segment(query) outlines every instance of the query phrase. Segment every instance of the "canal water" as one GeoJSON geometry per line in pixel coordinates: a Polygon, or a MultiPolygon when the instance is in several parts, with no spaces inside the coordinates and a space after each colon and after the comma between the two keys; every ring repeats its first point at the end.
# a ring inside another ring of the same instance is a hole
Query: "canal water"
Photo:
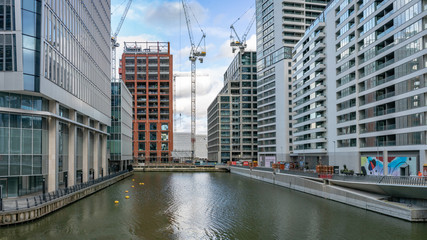
{"type": "Polygon", "coordinates": [[[239,239],[243,240],[252,239],[387,239],[427,239],[427,223],[412,223],[345,205],[266,183],[227,173],[135,173],[133,177],[128,178],[114,185],[48,216],[28,224],[0,228],[0,240],[37,239],[149,239],[239,239]],[[113,204],[116,199],[120,204],[113,204]]]}

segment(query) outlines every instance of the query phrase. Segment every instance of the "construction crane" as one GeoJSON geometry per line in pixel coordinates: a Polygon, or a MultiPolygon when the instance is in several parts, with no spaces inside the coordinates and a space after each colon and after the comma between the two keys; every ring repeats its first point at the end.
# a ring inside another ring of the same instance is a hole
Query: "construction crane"
{"type": "MultiPolygon", "coordinates": [[[[189,73],[178,73],[173,75],[173,111],[175,116],[174,119],[174,130],[176,131],[177,127],[176,129],[177,124],[176,123],[177,119],[176,102],[176,78],[179,77],[189,77],[192,75],[189,73]]],[[[198,77],[203,76],[209,76],[209,74],[197,74],[198,77]]]]}
{"type": "Polygon", "coordinates": [[[116,30],[112,36],[111,35],[112,54],[112,58],[111,56],[112,62],[112,81],[115,81],[116,75],[116,48],[120,46],[120,45],[117,41],[117,37],[119,33],[123,23],[125,19],[129,9],[132,2],[132,0],[129,0],[124,11],[120,21],[116,30]]]}
{"type": "MultiPolygon", "coordinates": [[[[191,48],[190,52],[189,59],[191,63],[191,151],[192,151],[191,155],[193,163],[195,162],[194,153],[195,155],[195,150],[196,118],[196,62],[197,58],[203,64],[203,59],[206,55],[206,50],[205,39],[206,35],[199,25],[199,27],[202,33],[202,36],[200,40],[197,45],[195,45],[191,24],[189,13],[190,9],[188,5],[185,0],[182,0],[182,3],[185,17],[189,36],[191,45],[191,48]]],[[[197,20],[193,13],[193,16],[197,22],[197,20]]]]}
{"type": "Polygon", "coordinates": [[[247,46],[246,41],[247,36],[256,18],[256,14],[254,13],[251,19],[249,24],[246,29],[242,37],[243,38],[240,38],[235,29],[234,26],[235,23],[240,20],[240,18],[248,12],[252,7],[251,7],[230,26],[230,46],[232,47],[232,51],[233,53],[235,52],[237,48],[239,48],[241,53],[243,54],[247,46]],[[233,35],[234,32],[235,38],[233,35]]]}

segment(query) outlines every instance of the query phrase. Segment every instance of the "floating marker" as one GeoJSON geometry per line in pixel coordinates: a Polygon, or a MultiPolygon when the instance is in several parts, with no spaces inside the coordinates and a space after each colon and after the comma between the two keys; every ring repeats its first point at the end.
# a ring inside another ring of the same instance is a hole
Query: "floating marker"
{"type": "Polygon", "coordinates": [[[115,200],[114,203],[117,204],[120,202],[117,200],[115,200]]]}
{"type": "Polygon", "coordinates": [[[132,185],[132,188],[134,188],[134,185],[132,185]]]}
{"type": "Polygon", "coordinates": [[[132,179],[132,181],[135,181],[135,179],[132,179]]]}
{"type": "Polygon", "coordinates": [[[131,197],[127,196],[124,198],[128,199],[131,197]]]}
{"type": "Polygon", "coordinates": [[[125,193],[128,193],[128,190],[126,190],[125,193]]]}

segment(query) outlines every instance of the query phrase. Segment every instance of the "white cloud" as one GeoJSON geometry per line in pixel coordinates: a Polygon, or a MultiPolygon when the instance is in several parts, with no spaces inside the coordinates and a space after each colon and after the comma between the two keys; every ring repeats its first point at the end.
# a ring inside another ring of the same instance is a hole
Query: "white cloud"
{"type": "Polygon", "coordinates": [[[247,46],[246,50],[249,51],[256,51],[256,34],[254,34],[250,36],[249,39],[248,38],[246,42],[247,46]]]}
{"type": "Polygon", "coordinates": [[[227,66],[227,68],[230,62],[231,64],[232,58],[233,60],[235,54],[232,53],[232,49],[230,46],[230,41],[228,40],[224,41],[219,47],[212,44],[208,46],[208,52],[210,48],[211,49],[215,49],[214,53],[213,57],[212,57],[211,61],[218,61],[222,64],[227,66]]]}
{"type": "MultiPolygon", "coordinates": [[[[166,35],[174,35],[179,31],[183,31],[187,32],[185,16],[181,1],[167,2],[169,1],[155,1],[145,2],[139,3],[134,2],[131,6],[127,15],[127,19],[137,22],[149,24],[144,27],[148,27],[152,30],[160,31],[166,35]]],[[[197,1],[191,1],[187,3],[190,8],[189,16],[192,28],[195,30],[199,29],[198,23],[203,24],[208,18],[208,14],[209,10],[205,8],[197,1]]],[[[123,11],[115,13],[116,14],[122,14],[123,11]]]]}
{"type": "MultiPolygon", "coordinates": [[[[209,77],[199,76],[196,79],[196,132],[199,134],[207,134],[207,109],[222,88],[223,86],[223,74],[227,67],[219,67],[217,68],[200,68],[196,73],[203,74],[209,74],[209,77]]],[[[191,128],[191,77],[176,77],[176,110],[175,115],[179,119],[176,120],[184,123],[177,127],[177,130],[181,131],[190,132],[191,128]],[[188,120],[188,124],[183,124],[187,122],[188,120]]]]}

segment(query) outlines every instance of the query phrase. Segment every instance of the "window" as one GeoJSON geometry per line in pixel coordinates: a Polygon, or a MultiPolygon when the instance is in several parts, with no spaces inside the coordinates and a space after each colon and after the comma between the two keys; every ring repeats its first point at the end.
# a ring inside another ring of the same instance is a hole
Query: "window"
{"type": "Polygon", "coordinates": [[[157,148],[156,143],[150,143],[150,151],[154,151],[158,149],[157,148]]]}
{"type": "Polygon", "coordinates": [[[0,4],[0,31],[15,30],[15,9],[14,2],[16,1],[1,1],[0,4]]]}
{"type": "Polygon", "coordinates": [[[0,34],[0,71],[17,71],[16,54],[16,38],[15,34],[0,34]]]}
{"type": "MultiPolygon", "coordinates": [[[[40,59],[40,55],[41,43],[40,39],[41,35],[41,2],[37,0],[35,1],[23,1],[22,12],[22,18],[23,48],[22,52],[23,60],[24,84],[24,89],[30,91],[39,91],[40,59]]],[[[56,61],[56,72],[54,79],[58,79],[60,87],[66,88],[65,78],[62,74],[62,65],[60,61],[56,61]]],[[[62,31],[58,28],[58,35],[62,35],[62,31]]],[[[61,36],[56,37],[58,44],[61,36]]]]}
{"type": "Polygon", "coordinates": [[[157,136],[156,132],[150,132],[150,140],[153,141],[157,140],[157,136]]]}
{"type": "Polygon", "coordinates": [[[138,135],[138,140],[142,141],[145,140],[145,132],[139,132],[138,135]]]}
{"type": "Polygon", "coordinates": [[[161,150],[163,151],[167,151],[168,149],[168,143],[162,143],[161,146],[161,150]]]}
{"type": "Polygon", "coordinates": [[[157,130],[157,123],[150,123],[150,130],[157,130]]]}
{"type": "Polygon", "coordinates": [[[167,131],[168,129],[168,124],[166,123],[162,123],[161,126],[161,130],[163,131],[167,131]]]}
{"type": "Polygon", "coordinates": [[[168,133],[161,133],[161,140],[164,141],[168,141],[168,133]]]}

